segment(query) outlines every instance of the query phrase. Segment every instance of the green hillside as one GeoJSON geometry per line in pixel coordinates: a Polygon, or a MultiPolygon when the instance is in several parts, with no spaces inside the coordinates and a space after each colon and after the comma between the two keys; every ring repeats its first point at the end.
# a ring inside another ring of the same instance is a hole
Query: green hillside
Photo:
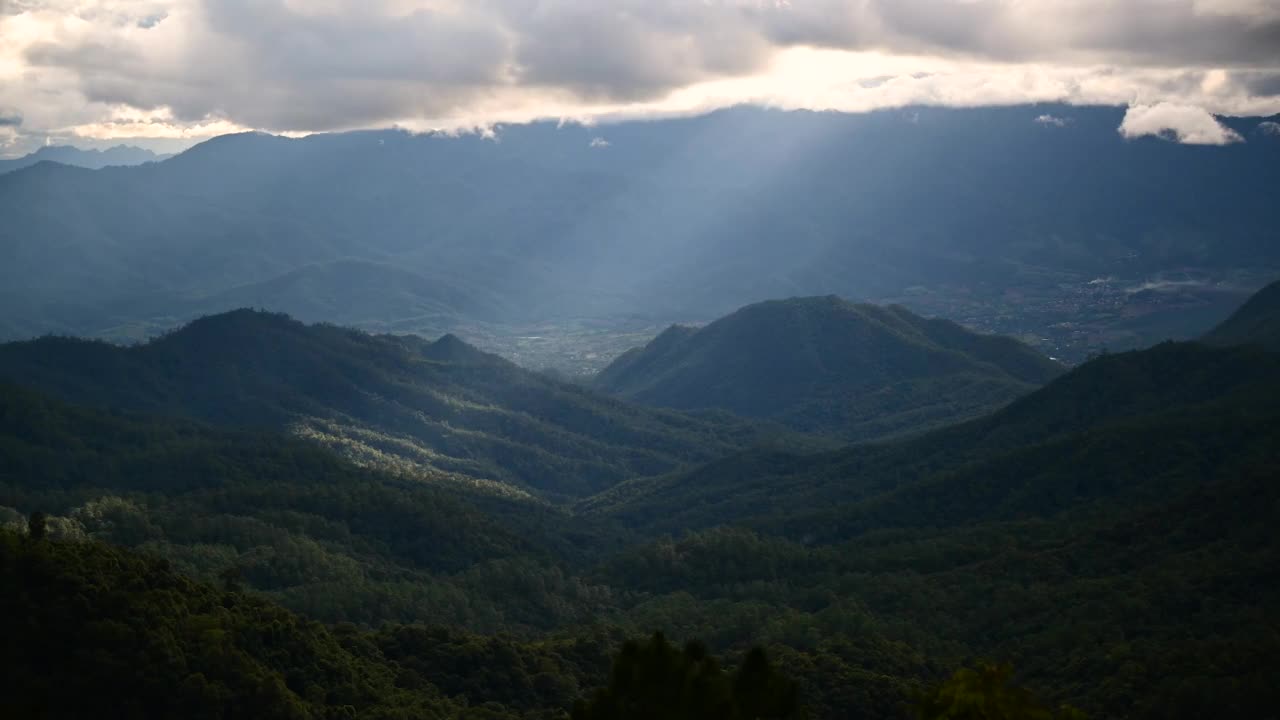
{"type": "Polygon", "coordinates": [[[284,429],[337,450],[363,463],[403,472],[445,472],[501,484],[510,492],[530,492],[550,498],[582,496],[631,477],[656,474],[719,456],[764,437],[760,430],[744,423],[634,407],[528,371],[448,337],[433,344],[411,336],[372,335],[327,325],[305,325],[282,315],[244,310],[206,317],[142,346],[126,347],[75,339],[51,338],[0,345],[0,379],[33,387],[78,404],[195,418],[223,425],[284,429]]]}
{"type": "MultiPolygon", "coordinates": [[[[794,513],[840,513],[864,503],[917,493],[922,504],[901,511],[891,521],[932,523],[921,510],[935,507],[953,523],[975,519],[964,514],[981,506],[981,500],[1015,505],[1019,498],[1039,503],[1047,513],[1055,502],[1068,507],[1098,491],[1086,482],[1105,483],[1115,492],[1137,490],[1117,479],[1117,473],[1154,483],[1135,468],[1155,469],[1166,463],[1186,469],[1187,456],[1158,452],[1157,448],[1179,449],[1183,443],[1219,463],[1235,456],[1212,444],[1216,438],[1227,448],[1259,447],[1275,430],[1265,421],[1274,413],[1271,400],[1280,388],[1280,358],[1251,349],[1218,350],[1191,344],[1166,343],[1151,350],[1104,356],[1081,367],[990,416],[893,443],[857,445],[830,453],[799,455],[777,450],[754,450],[721,459],[691,471],[630,481],[579,503],[585,511],[604,514],[650,532],[671,532],[758,520],[767,524],[794,513]],[[1019,485],[997,485],[997,475],[1019,485]],[[1084,462],[1101,463],[1093,473],[1084,462]]],[[[807,536],[817,530],[806,518],[794,521],[807,536]]],[[[886,515],[872,524],[890,523],[886,515]]]]}
{"type": "Polygon", "coordinates": [[[773,419],[797,430],[835,434],[847,440],[869,439],[946,424],[989,412],[1051,379],[1062,371],[1062,367],[1010,338],[980,335],[945,320],[927,320],[897,306],[858,305],[831,296],[767,302],[749,306],[700,329],[673,327],[646,346],[623,355],[596,377],[595,388],[645,404],[682,409],[718,408],[749,417],[773,419]]]}
{"type": "MultiPolygon", "coordinates": [[[[1279,548],[1273,529],[1280,520],[1280,356],[1256,348],[1177,344],[1097,358],[985,417],[913,437],[806,455],[779,448],[738,451],[693,468],[674,462],[663,474],[631,477],[565,509],[512,489],[422,465],[413,471],[356,467],[327,448],[278,433],[311,412],[318,396],[352,413],[364,396],[414,392],[408,378],[460,378],[448,388],[533,404],[542,386],[591,399],[590,393],[532,379],[526,396],[509,388],[512,366],[456,340],[377,337],[250,312],[207,319],[151,344],[130,349],[55,340],[5,347],[0,355],[44,347],[48,361],[25,360],[32,377],[109,409],[76,407],[12,386],[0,394],[0,522],[20,527],[33,512],[48,512],[48,536],[60,548],[91,540],[129,546],[199,580],[249,592],[309,618],[382,628],[359,642],[344,625],[328,630],[373,670],[393,662],[395,691],[367,682],[386,703],[497,702],[490,710],[555,717],[604,681],[603,659],[621,639],[660,630],[728,658],[763,644],[813,718],[906,718],[918,691],[982,657],[1015,664],[1018,681],[1053,706],[1070,702],[1097,718],[1267,717],[1278,701],[1280,635],[1269,618],[1280,617],[1279,548]],[[130,406],[163,413],[198,407],[205,417],[239,425],[261,417],[266,429],[233,429],[109,408],[131,394],[130,406]],[[121,390],[104,387],[83,366],[120,380],[121,390]],[[426,622],[441,629],[400,629],[405,622],[426,622]],[[215,390],[202,390],[193,377],[212,377],[215,390]]],[[[87,650],[100,640],[95,606],[58,609],[90,618],[84,641],[56,635],[59,646],[87,650]]],[[[716,419],[636,410],[593,398],[591,406],[714,426],[716,419]]],[[[280,670],[250,645],[244,672],[258,679],[280,670]]],[[[200,612],[138,605],[165,618],[136,621],[164,626],[200,612]]],[[[258,688],[232,676],[201,671],[212,685],[258,688]]],[[[298,691],[284,671],[284,685],[305,703],[321,702],[319,691],[298,691]]],[[[110,658],[78,657],[78,673],[110,658]]]]}
{"type": "MultiPolygon", "coordinates": [[[[75,718],[111,684],[127,688],[134,699],[111,717],[165,716],[175,702],[197,716],[229,717],[253,702],[284,717],[345,717],[338,706],[353,705],[359,717],[379,717],[397,707],[404,717],[456,717],[465,703],[481,708],[474,717],[561,717],[572,702],[606,681],[607,656],[627,635],[649,632],[625,614],[632,592],[626,585],[607,586],[576,572],[620,551],[624,535],[533,503],[451,491],[353,467],[320,448],[267,433],[220,430],[188,422],[79,409],[16,388],[0,386],[0,576],[11,665],[0,710],[75,718]],[[43,545],[16,536],[36,513],[45,515],[43,545]],[[373,636],[356,633],[352,622],[380,628],[373,636]],[[56,698],[55,685],[81,694],[72,698],[56,698]],[[111,549],[105,543],[132,547],[138,556],[111,549]],[[329,631],[301,617],[338,624],[329,631]],[[194,711],[210,695],[202,716],[194,711]]],[[[896,677],[875,680],[877,708],[895,708],[913,681],[896,677]]],[[[849,682],[828,671],[818,673],[837,693],[849,691],[849,682]]],[[[746,650],[752,640],[717,642],[715,651],[746,650]]],[[[805,661],[805,653],[778,648],[789,664],[805,661]]]]}
{"type": "Polygon", "coordinates": [[[316,619],[370,623],[423,619],[490,631],[553,627],[588,619],[600,606],[587,592],[571,596],[573,567],[616,546],[610,534],[585,521],[570,525],[566,515],[539,502],[481,492],[468,483],[400,476],[359,468],[312,444],[270,433],[220,430],[191,422],[124,415],[72,407],[17,388],[0,385],[0,513],[14,520],[36,511],[50,514],[54,535],[98,539],[145,550],[198,577],[213,581],[229,571],[250,587],[316,619]]]}
{"type": "Polygon", "coordinates": [[[1230,345],[1253,344],[1275,351],[1280,350],[1280,280],[1261,289],[1230,317],[1207,334],[1203,341],[1217,345],[1230,345]]]}
{"type": "Polygon", "coordinates": [[[564,718],[574,703],[607,681],[611,654],[621,639],[606,633],[528,643],[505,638],[481,637],[423,625],[389,625],[374,633],[346,623],[328,627],[235,588],[231,581],[215,585],[193,581],[174,571],[169,563],[91,541],[42,539],[10,530],[0,530],[0,629],[7,639],[0,653],[0,716],[30,718],[279,718],[293,720],[329,718],[502,720],[508,718],[564,718]]]}
{"type": "Polygon", "coordinates": [[[1103,717],[1191,718],[1208,716],[1263,717],[1280,696],[1268,678],[1279,672],[1280,633],[1259,619],[1280,613],[1280,586],[1273,571],[1280,549],[1270,529],[1280,518],[1280,490],[1273,469],[1280,460],[1280,358],[1255,350],[1168,344],[1151,350],[1099,358],[988,418],[905,441],[806,457],[757,451],[721,460],[693,472],[626,483],[580,506],[587,513],[615,519],[655,538],[610,562],[609,582],[639,579],[646,598],[630,613],[700,637],[730,637],[754,618],[769,618],[759,639],[844,657],[854,667],[886,654],[856,645],[874,637],[886,649],[899,642],[944,665],[972,655],[1011,660],[1035,686],[1103,717]]]}

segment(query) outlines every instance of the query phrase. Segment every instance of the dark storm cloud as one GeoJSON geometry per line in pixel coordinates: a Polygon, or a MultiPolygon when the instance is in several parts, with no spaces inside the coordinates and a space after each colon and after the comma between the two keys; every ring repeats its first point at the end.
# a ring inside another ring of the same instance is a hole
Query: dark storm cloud
{"type": "Polygon", "coordinates": [[[1245,71],[1232,73],[1232,80],[1245,88],[1251,95],[1267,97],[1280,96],[1280,71],[1245,71]]]}
{"type": "Polygon", "coordinates": [[[490,2],[491,13],[513,31],[513,60],[519,82],[538,86],[566,88],[588,99],[643,99],[658,96],[672,89],[712,77],[749,74],[762,68],[772,49],[746,14],[739,9],[707,3],[673,2],[583,2],[579,0],[551,0],[547,2],[490,2]]]}

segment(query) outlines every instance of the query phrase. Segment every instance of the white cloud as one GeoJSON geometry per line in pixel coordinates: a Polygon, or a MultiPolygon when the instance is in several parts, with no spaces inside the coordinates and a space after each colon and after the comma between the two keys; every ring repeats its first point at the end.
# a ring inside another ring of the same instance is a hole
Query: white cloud
{"type": "Polygon", "coordinates": [[[27,118],[21,131],[34,138],[120,133],[120,116],[142,116],[157,136],[190,136],[224,127],[311,132],[397,124],[412,128],[477,125],[547,116],[600,117],[688,111],[742,102],[764,102],[786,107],[865,109],[920,103],[962,105],[1046,101],[1148,105],[1169,102],[1232,114],[1280,113],[1280,2],[1274,0],[476,0],[0,0],[0,106],[17,108],[27,118]]]}
{"type": "Polygon", "coordinates": [[[1265,135],[1280,136],[1280,123],[1273,121],[1263,121],[1257,126],[1257,131],[1265,135]]]}
{"type": "Polygon", "coordinates": [[[1049,114],[1043,114],[1037,117],[1036,117],[1034,121],[1039,124],[1050,127],[1066,127],[1070,122],[1070,118],[1062,118],[1049,114]]]}
{"type": "Polygon", "coordinates": [[[609,147],[611,143],[603,137],[595,137],[589,142],[589,147],[595,149],[600,149],[609,147]]]}
{"type": "Polygon", "coordinates": [[[1244,141],[1238,133],[1223,125],[1207,111],[1200,107],[1164,102],[1153,105],[1136,105],[1129,108],[1119,130],[1127,139],[1151,135],[1171,138],[1184,144],[1223,145],[1244,141]]]}

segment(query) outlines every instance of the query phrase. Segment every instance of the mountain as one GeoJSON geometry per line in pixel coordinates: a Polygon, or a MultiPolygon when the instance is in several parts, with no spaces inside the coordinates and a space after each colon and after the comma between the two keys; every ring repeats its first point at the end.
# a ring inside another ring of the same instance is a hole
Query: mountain
{"type": "Polygon", "coordinates": [[[20,158],[0,161],[0,174],[22,169],[43,162],[49,162],[90,169],[98,169],[111,166],[130,166],[161,161],[171,156],[157,154],[149,150],[132,146],[118,145],[104,150],[82,149],[71,146],[46,146],[20,158]]]}
{"type": "Polygon", "coordinates": [[[852,303],[830,295],[753,304],[697,330],[674,326],[646,346],[623,354],[594,379],[594,388],[645,404],[689,410],[719,408],[745,416],[775,420],[797,430],[833,433],[850,440],[873,438],[945,424],[981,415],[1060,375],[1064,368],[1011,338],[976,334],[946,320],[922,318],[898,306],[883,307],[852,303]]]}
{"type": "Polygon", "coordinates": [[[447,336],[434,343],[412,336],[373,335],[329,325],[306,325],[283,315],[243,310],[203,318],[146,344],[130,347],[64,337],[0,345],[0,379],[42,390],[73,403],[204,420],[223,425],[284,430],[336,449],[364,463],[410,473],[422,471],[452,473],[500,485],[506,492],[533,493],[550,499],[583,496],[627,478],[668,472],[686,464],[708,460],[767,437],[762,430],[744,422],[635,407],[523,369],[447,336]]]}
{"type": "Polygon", "coordinates": [[[72,407],[24,389],[0,385],[0,467],[0,514],[48,512],[52,530],[70,540],[93,538],[147,550],[172,562],[175,568],[209,580],[231,570],[246,584],[293,608],[330,621],[372,622],[432,616],[461,625],[515,628],[523,623],[546,624],[529,603],[523,615],[497,608],[505,601],[456,574],[497,562],[538,568],[549,557],[565,563],[579,553],[560,513],[525,498],[478,492],[465,481],[419,474],[407,476],[360,468],[315,445],[276,433],[220,429],[189,421],[72,407]],[[467,585],[468,602],[459,606],[444,598],[461,594],[460,585],[467,585]]]}
{"type": "Polygon", "coordinates": [[[1222,433],[1221,443],[1261,447],[1275,429],[1262,419],[1271,415],[1270,400],[1280,388],[1280,358],[1254,349],[1213,349],[1192,344],[1166,343],[1150,350],[1104,356],[1082,366],[988,416],[898,442],[857,445],[833,452],[803,455],[768,449],[747,451],[686,472],[628,482],[583,502],[583,507],[619,517],[628,524],[655,532],[711,527],[724,523],[773,523],[785,518],[801,537],[823,536],[810,516],[831,513],[833,503],[843,504],[842,513],[861,502],[903,495],[926,504],[912,507],[904,500],[896,518],[907,523],[932,522],[925,507],[968,521],[961,508],[982,508],[980,497],[995,503],[1015,503],[1014,497],[1045,508],[1089,499],[1087,478],[1106,479],[1106,492],[1123,492],[1138,487],[1116,481],[1150,465],[1152,478],[1135,477],[1158,488],[1161,462],[1186,463],[1178,447],[1203,431],[1205,448],[1213,447],[1215,463],[1232,460],[1207,435],[1222,433]],[[1092,473],[1082,470],[1097,461],[1117,464],[1092,473]]]}
{"type": "MultiPolygon", "coordinates": [[[[492,718],[495,702],[526,713],[566,705],[606,679],[607,654],[624,636],[645,630],[622,613],[632,591],[599,584],[585,572],[624,545],[625,534],[533,501],[471,492],[454,486],[355,467],[321,448],[271,432],[219,429],[191,421],[75,407],[24,389],[0,385],[0,551],[0,575],[9,591],[0,594],[0,605],[8,611],[7,648],[31,676],[10,674],[0,709],[30,709],[29,702],[60,704],[47,693],[52,677],[94,694],[100,681],[130,687],[135,703],[180,702],[192,692],[215,692],[210,709],[241,695],[239,671],[269,680],[280,672],[289,690],[281,698],[303,695],[306,703],[387,704],[448,698],[484,705],[492,718]],[[39,543],[13,535],[36,512],[44,513],[48,539],[39,543]],[[204,651],[217,636],[239,662],[210,669],[204,651]],[[345,687],[351,672],[373,671],[358,702],[345,687]],[[205,682],[161,689],[172,672],[205,675],[205,682]],[[372,690],[384,673],[393,672],[396,691],[372,690]],[[180,661],[151,650],[157,645],[183,648],[180,661]],[[335,634],[345,652],[332,656],[328,643],[335,634]],[[308,692],[303,676],[321,684],[325,693],[308,692]],[[352,623],[381,628],[376,634],[358,633],[352,623]],[[76,656],[59,664],[53,648],[76,656]],[[128,627],[130,643],[119,640],[119,627],[128,627]],[[131,547],[137,554],[109,548],[105,543],[131,547]],[[90,652],[117,643],[116,653],[90,652]],[[426,620],[434,627],[395,625],[426,620]],[[339,624],[327,630],[314,620],[339,624]]],[[[894,708],[912,681],[888,676],[875,679],[876,707],[894,708]]],[[[832,674],[833,694],[847,691],[849,681],[832,674]]]]}
{"type": "Polygon", "coordinates": [[[1226,320],[1211,331],[1204,338],[1205,342],[1216,345],[1231,345],[1254,344],[1272,350],[1280,351],[1280,280],[1265,287],[1252,296],[1249,300],[1226,320]]]}
{"type": "Polygon", "coordinates": [[[492,298],[481,297],[446,278],[426,275],[388,265],[356,260],[339,260],[302,267],[266,281],[234,288],[194,301],[193,315],[208,315],[245,307],[269,308],[307,322],[322,322],[392,331],[402,328],[453,327],[459,318],[493,322],[509,312],[492,298]]]}
{"type": "Polygon", "coordinates": [[[689,472],[625,483],[579,505],[578,513],[622,522],[653,539],[619,555],[603,572],[607,582],[636,584],[644,600],[634,612],[652,622],[666,617],[707,636],[751,618],[773,618],[766,635],[851,658],[866,656],[843,645],[874,631],[937,660],[962,656],[996,657],[1013,662],[1028,682],[1099,717],[1164,718],[1265,715],[1277,696],[1272,682],[1280,635],[1258,631],[1255,619],[1280,612],[1279,545],[1271,529],[1280,516],[1280,488],[1273,469],[1280,460],[1280,357],[1254,348],[1217,349],[1193,344],[1165,344],[1152,350],[1099,357],[991,416],[908,440],[802,457],[782,452],[747,452],[689,472]]]}
{"type": "MultiPolygon", "coordinates": [[[[1173,268],[1266,268],[1280,263],[1269,233],[1280,217],[1266,189],[1280,182],[1280,143],[1254,132],[1261,119],[1225,119],[1252,142],[1219,147],[1186,146],[1155,138],[1126,140],[1117,133],[1124,108],[1023,106],[1007,108],[891,110],[857,115],[736,108],[703,116],[592,127],[546,122],[498,128],[496,138],[380,131],[284,138],[252,133],[215,138],[162,163],[94,171],[45,163],[0,176],[0,329],[16,339],[51,331],[98,335],[124,324],[164,326],[177,298],[206,298],[287,277],[303,268],[350,260],[389,266],[465,289],[511,323],[637,315],[663,320],[711,318],[766,298],[833,293],[848,297],[896,296],[918,288],[956,287],[955,302],[1051,289],[1113,276],[1138,279],[1173,268]],[[1046,113],[1073,118],[1067,127],[1047,127],[1035,119],[1046,113]]],[[[354,273],[369,308],[394,306],[404,284],[379,284],[377,275],[354,273]]],[[[1019,332],[1043,332],[1049,321],[1019,332]]],[[[1080,301],[1074,292],[1056,303],[1080,301]]]]}
{"type": "MultiPolygon", "coordinates": [[[[100,407],[74,407],[20,388],[0,388],[0,523],[47,511],[51,551],[21,554],[0,573],[39,567],[56,553],[68,565],[6,579],[6,587],[42,588],[51,575],[83,603],[39,602],[38,590],[4,594],[14,617],[61,618],[53,636],[62,647],[91,648],[111,637],[112,621],[80,623],[81,614],[143,612],[129,627],[209,626],[172,591],[162,605],[120,595],[166,585],[172,569],[249,591],[313,618],[372,626],[428,618],[452,631],[386,628],[370,636],[340,624],[341,646],[378,667],[393,661],[399,691],[431,690],[528,709],[554,707],[603,677],[583,666],[608,640],[662,628],[681,638],[702,638],[710,652],[735,654],[761,643],[793,678],[813,716],[903,718],[921,686],[977,656],[1011,661],[1038,695],[1081,707],[1093,716],[1138,718],[1265,717],[1275,703],[1280,639],[1260,620],[1280,613],[1277,462],[1280,445],[1280,356],[1257,348],[1167,343],[1147,351],[1102,355],[986,417],[905,439],[802,455],[779,447],[747,450],[692,468],[673,462],[667,474],[624,480],[566,510],[550,506],[515,481],[496,488],[430,466],[358,468],[324,448],[280,433],[313,409],[392,422],[400,404],[414,408],[422,386],[445,387],[465,407],[527,393],[524,413],[557,399],[534,381],[505,394],[496,388],[524,373],[459,341],[375,336],[248,311],[215,316],[135,349],[56,339],[0,347],[5,368],[19,366],[26,381],[100,407]],[[82,545],[84,540],[113,541],[166,561],[117,586],[112,574],[143,566],[82,545]],[[172,417],[140,416],[124,407],[207,417],[236,429],[172,417]],[[459,629],[505,634],[489,639],[458,636],[459,629]],[[82,572],[102,591],[79,592],[82,572]],[[381,415],[348,396],[364,396],[381,415]],[[266,429],[242,428],[247,417],[266,429]]],[[[233,633],[251,657],[280,673],[280,652],[259,656],[252,625],[233,633]]],[[[230,611],[249,601],[224,590],[212,598],[230,611]]],[[[571,412],[554,403],[542,410],[566,421],[571,412]]],[[[233,675],[205,675],[209,684],[237,683],[233,675]]],[[[237,622],[237,612],[219,613],[217,622],[237,622]]]]}

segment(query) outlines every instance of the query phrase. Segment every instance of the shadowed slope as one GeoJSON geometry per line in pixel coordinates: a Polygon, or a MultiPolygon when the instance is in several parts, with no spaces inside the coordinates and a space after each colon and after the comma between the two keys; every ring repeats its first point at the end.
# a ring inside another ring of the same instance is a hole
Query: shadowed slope
{"type": "Polygon", "coordinates": [[[637,408],[525,370],[466,345],[451,335],[431,344],[416,337],[376,336],[332,326],[307,326],[282,315],[237,311],[204,318],[147,344],[126,348],[98,342],[52,338],[0,346],[0,378],[35,387],[76,403],[198,418],[227,425],[287,428],[365,460],[431,468],[501,481],[556,497],[579,495],[604,488],[624,478],[670,471],[686,463],[708,460],[755,440],[757,431],[740,422],[714,422],[672,412],[637,408]]]}
{"type": "Polygon", "coordinates": [[[997,407],[1051,379],[1063,368],[1010,338],[979,335],[946,320],[928,320],[896,306],[857,305],[831,296],[772,301],[749,306],[698,330],[674,326],[646,346],[623,355],[597,377],[595,387],[646,404],[684,409],[720,408],[746,416],[773,419],[799,430],[829,432],[847,439],[865,439],[967,419],[997,407]]]}

